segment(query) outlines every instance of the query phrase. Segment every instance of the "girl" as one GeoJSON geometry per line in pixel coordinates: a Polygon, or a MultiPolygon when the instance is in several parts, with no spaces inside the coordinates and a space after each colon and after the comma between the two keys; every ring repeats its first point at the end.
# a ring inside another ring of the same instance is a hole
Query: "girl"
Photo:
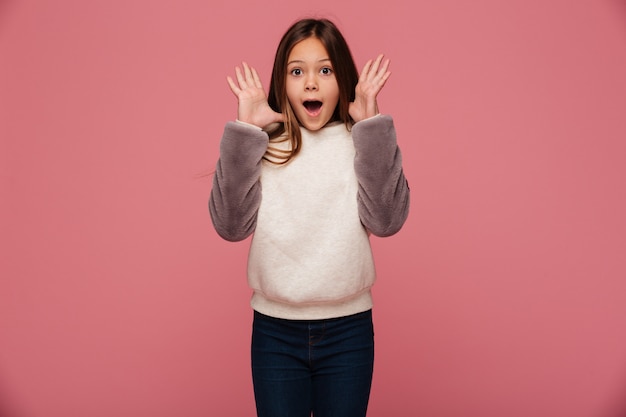
{"type": "Polygon", "coordinates": [[[306,19],[297,22],[286,31],[277,49],[269,92],[266,97],[257,71],[245,63],[235,69],[236,81],[227,76],[228,84],[238,100],[237,122],[227,122],[220,145],[220,152],[209,203],[210,214],[217,232],[226,240],[239,241],[254,233],[248,258],[248,282],[253,291],[252,374],[258,417],[350,417],[365,416],[371,387],[374,352],[371,287],[375,279],[375,270],[368,235],[388,236],[398,232],[408,215],[409,189],[403,173],[392,117],[378,114],[376,97],[389,77],[389,61],[380,56],[367,62],[359,76],[347,44],[335,25],[327,20],[306,19]]]}

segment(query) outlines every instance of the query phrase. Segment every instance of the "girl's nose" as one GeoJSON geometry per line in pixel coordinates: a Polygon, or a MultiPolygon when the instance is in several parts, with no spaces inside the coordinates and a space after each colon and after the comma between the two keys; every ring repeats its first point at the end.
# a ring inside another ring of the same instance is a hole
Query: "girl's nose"
{"type": "Polygon", "coordinates": [[[317,89],[317,85],[316,81],[314,77],[310,77],[306,80],[305,89],[307,91],[316,91],[317,89]]]}

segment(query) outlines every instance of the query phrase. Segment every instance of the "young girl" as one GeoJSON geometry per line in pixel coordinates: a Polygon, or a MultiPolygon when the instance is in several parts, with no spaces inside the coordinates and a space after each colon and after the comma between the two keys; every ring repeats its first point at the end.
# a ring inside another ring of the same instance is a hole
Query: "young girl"
{"type": "Polygon", "coordinates": [[[252,374],[258,417],[348,417],[365,416],[371,387],[374,352],[371,287],[375,279],[375,270],[368,235],[388,236],[398,232],[408,215],[409,189],[403,173],[392,117],[378,114],[376,97],[389,77],[389,61],[380,56],[367,62],[359,76],[347,44],[335,25],[327,20],[306,19],[297,22],[286,31],[277,49],[268,97],[255,70],[244,62],[236,71],[236,81],[228,77],[228,84],[238,100],[237,121],[227,123],[221,141],[220,152],[209,203],[210,214],[217,232],[226,240],[239,241],[253,234],[248,261],[248,282],[253,291],[252,374]]]}

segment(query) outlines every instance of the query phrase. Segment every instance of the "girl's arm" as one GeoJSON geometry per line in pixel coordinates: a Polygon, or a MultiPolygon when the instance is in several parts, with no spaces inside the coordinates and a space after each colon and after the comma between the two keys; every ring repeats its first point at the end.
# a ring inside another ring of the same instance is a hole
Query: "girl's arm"
{"type": "Polygon", "coordinates": [[[356,150],[355,165],[355,171],[359,182],[358,201],[359,216],[365,228],[375,235],[383,237],[392,235],[399,231],[408,216],[410,200],[410,196],[408,184],[403,172],[401,153],[396,141],[396,134],[392,118],[387,115],[379,115],[356,123],[352,129],[353,138],[356,150]]]}
{"type": "Polygon", "coordinates": [[[261,190],[259,181],[262,158],[268,146],[268,135],[260,129],[240,122],[227,122],[220,144],[220,157],[217,163],[209,203],[209,209],[214,226],[219,235],[227,241],[239,241],[245,239],[254,231],[256,224],[256,217],[261,199],[261,190]]]}
{"type": "Polygon", "coordinates": [[[225,239],[231,241],[243,240],[254,231],[256,224],[256,217],[261,198],[260,179],[261,161],[268,145],[268,135],[260,129],[270,124],[283,121],[283,115],[272,110],[269,105],[261,82],[256,70],[243,61],[242,68],[235,67],[236,81],[227,76],[228,85],[238,101],[237,122],[230,122],[226,125],[220,146],[220,157],[218,161],[209,203],[209,208],[212,220],[218,234],[225,239]]]}
{"type": "Polygon", "coordinates": [[[355,123],[352,129],[354,143],[356,150],[355,169],[359,184],[358,199],[358,208],[361,221],[368,231],[378,236],[389,236],[399,231],[408,216],[409,206],[409,188],[403,172],[401,154],[396,141],[395,130],[391,116],[378,115],[377,96],[390,76],[389,61],[381,54],[374,60],[369,60],[364,66],[355,89],[355,100],[350,104],[349,112],[355,123]]]}

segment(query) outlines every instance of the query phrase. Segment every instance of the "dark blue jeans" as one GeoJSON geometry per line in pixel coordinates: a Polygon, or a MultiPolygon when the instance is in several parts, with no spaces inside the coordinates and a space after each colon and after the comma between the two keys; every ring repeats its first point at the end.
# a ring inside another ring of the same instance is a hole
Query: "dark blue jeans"
{"type": "Polygon", "coordinates": [[[314,417],[362,417],[366,415],[372,379],[374,354],[374,336],[371,310],[354,315],[326,320],[288,320],[269,317],[255,311],[254,316],[252,340],[252,369],[255,397],[258,417],[310,417],[312,412],[314,417]]]}

